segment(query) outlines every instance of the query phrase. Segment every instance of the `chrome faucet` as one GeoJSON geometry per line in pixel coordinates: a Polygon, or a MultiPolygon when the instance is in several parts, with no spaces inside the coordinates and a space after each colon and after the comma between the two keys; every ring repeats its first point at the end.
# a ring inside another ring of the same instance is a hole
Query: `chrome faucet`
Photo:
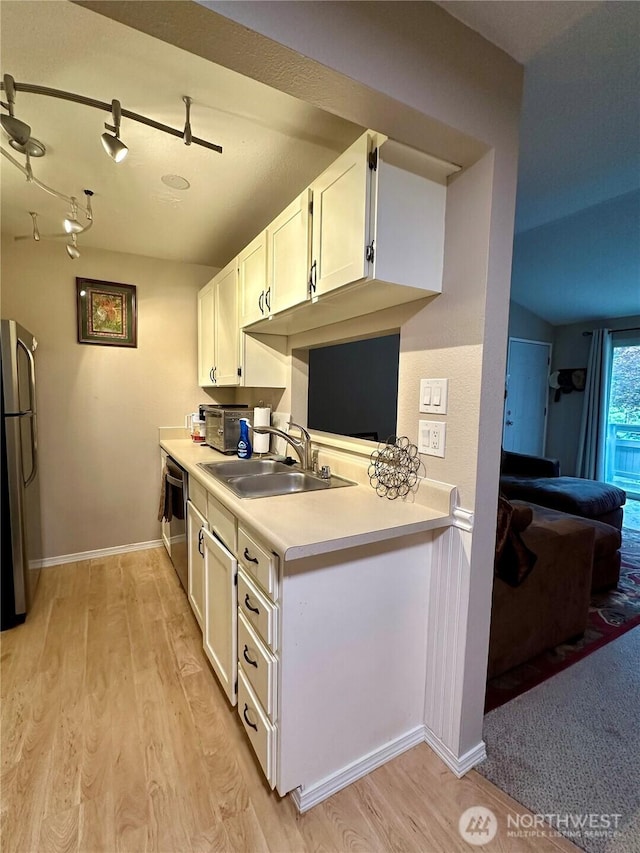
{"type": "Polygon", "coordinates": [[[289,426],[299,429],[301,434],[300,438],[292,436],[280,429],[269,426],[256,426],[252,427],[253,431],[258,434],[271,434],[282,438],[290,445],[294,448],[304,471],[312,471],[311,441],[311,437],[306,429],[300,425],[290,422],[289,426]]]}

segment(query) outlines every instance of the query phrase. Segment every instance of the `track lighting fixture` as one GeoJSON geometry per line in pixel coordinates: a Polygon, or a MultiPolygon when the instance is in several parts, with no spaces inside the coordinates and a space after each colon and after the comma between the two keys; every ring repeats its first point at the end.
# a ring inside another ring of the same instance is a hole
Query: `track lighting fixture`
{"type": "Polygon", "coordinates": [[[117,163],[122,162],[128,153],[128,147],[120,140],[121,104],[116,98],[112,102],[112,109],[113,125],[105,124],[105,129],[111,133],[104,132],[101,137],[102,144],[107,154],[117,163]]]}
{"type": "MultiPolygon", "coordinates": [[[[45,146],[31,135],[31,126],[14,116],[16,91],[70,101],[111,113],[113,124],[105,123],[105,131],[101,136],[102,145],[109,156],[118,164],[127,156],[128,148],[120,138],[121,117],[141,123],[149,127],[182,139],[187,146],[198,145],[221,154],[223,150],[221,146],[203,139],[193,136],[190,119],[192,100],[189,96],[182,96],[186,112],[184,130],[176,129],[139,114],[122,108],[119,100],[113,99],[110,104],[77,94],[37,85],[16,82],[10,74],[4,74],[0,89],[6,93],[6,102],[0,100],[0,105],[9,113],[0,115],[0,123],[11,147],[25,156],[25,165],[20,164],[7,150],[0,146],[0,153],[24,174],[28,182],[68,203],[71,209],[64,221],[65,234],[51,236],[70,236],[70,241],[66,246],[68,256],[75,260],[79,255],[76,236],[91,227],[93,220],[91,205],[92,190],[84,190],[86,198],[86,208],[79,208],[76,198],[68,196],[48,186],[34,176],[31,161],[31,157],[42,157],[46,152],[45,146]],[[83,226],[78,218],[78,210],[87,218],[87,224],[83,226]]],[[[36,214],[32,212],[33,238],[37,241],[40,237],[37,226],[36,214]]]]}

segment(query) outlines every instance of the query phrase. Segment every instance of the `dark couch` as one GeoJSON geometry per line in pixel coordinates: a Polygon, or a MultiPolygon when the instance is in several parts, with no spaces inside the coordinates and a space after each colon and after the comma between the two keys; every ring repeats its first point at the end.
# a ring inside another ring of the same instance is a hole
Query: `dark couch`
{"type": "Polygon", "coordinates": [[[626,501],[626,492],[607,483],[582,478],[561,476],[559,460],[504,451],[500,479],[500,490],[507,498],[527,501],[574,515],[606,523],[620,530],[622,526],[623,514],[622,508],[626,501]]]}
{"type": "Polygon", "coordinates": [[[532,506],[529,516],[532,521],[517,534],[528,551],[535,555],[535,562],[522,581],[514,586],[498,576],[494,577],[488,668],[488,677],[492,678],[530,659],[543,651],[582,634],[586,628],[592,583],[592,565],[596,532],[594,526],[583,519],[545,508],[532,506]]]}

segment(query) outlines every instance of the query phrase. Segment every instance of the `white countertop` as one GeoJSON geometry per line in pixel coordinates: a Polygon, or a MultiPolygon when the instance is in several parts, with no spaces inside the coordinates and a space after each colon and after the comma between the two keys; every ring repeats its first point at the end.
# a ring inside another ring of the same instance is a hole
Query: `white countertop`
{"type": "Polygon", "coordinates": [[[252,499],[241,499],[197,466],[199,462],[227,461],[234,458],[187,439],[165,439],[160,442],[162,448],[242,521],[272,545],[282,558],[288,561],[374,542],[383,541],[451,525],[451,516],[444,506],[442,494],[438,494],[439,509],[397,499],[393,501],[377,496],[369,484],[318,491],[252,499]]]}

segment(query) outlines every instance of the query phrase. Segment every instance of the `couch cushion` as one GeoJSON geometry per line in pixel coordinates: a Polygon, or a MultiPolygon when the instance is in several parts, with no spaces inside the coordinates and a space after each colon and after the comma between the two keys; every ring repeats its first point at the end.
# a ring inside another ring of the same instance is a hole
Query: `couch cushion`
{"type": "Polygon", "coordinates": [[[626,492],[609,484],[581,478],[569,477],[550,477],[532,478],[503,475],[500,479],[500,490],[510,499],[517,499],[553,508],[564,512],[591,519],[616,510],[626,502],[626,492]]]}
{"type": "MultiPolygon", "coordinates": [[[[568,514],[564,514],[568,520],[575,521],[585,524],[595,530],[594,555],[594,560],[606,557],[619,550],[621,543],[621,533],[617,528],[597,520],[568,514]]],[[[532,510],[534,523],[538,523],[557,519],[559,511],[542,506],[514,500],[512,503],[514,507],[527,507],[532,510]]]]}

